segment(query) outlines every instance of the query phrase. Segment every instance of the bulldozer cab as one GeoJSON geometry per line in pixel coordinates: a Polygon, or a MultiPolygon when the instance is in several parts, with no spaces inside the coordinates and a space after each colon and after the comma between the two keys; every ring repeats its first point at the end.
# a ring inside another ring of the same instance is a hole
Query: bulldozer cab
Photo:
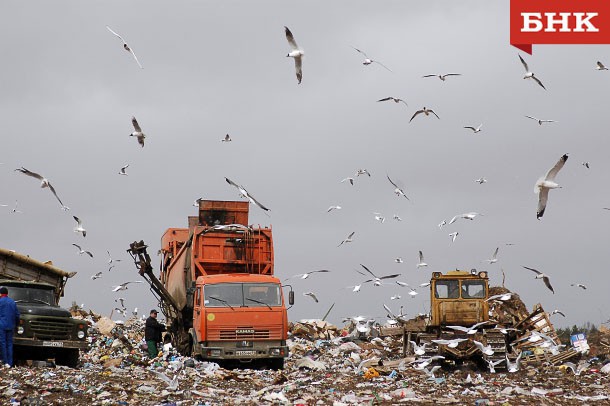
{"type": "Polygon", "coordinates": [[[434,272],[431,281],[431,316],[430,327],[440,327],[448,325],[470,326],[477,323],[489,320],[488,294],[488,276],[486,271],[477,272],[475,271],[469,272],[456,270],[443,274],[439,272],[434,272]]]}

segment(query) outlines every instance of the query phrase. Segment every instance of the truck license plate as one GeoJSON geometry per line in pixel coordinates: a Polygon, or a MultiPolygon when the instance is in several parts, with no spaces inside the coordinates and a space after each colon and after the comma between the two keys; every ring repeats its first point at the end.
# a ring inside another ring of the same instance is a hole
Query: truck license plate
{"type": "Polygon", "coordinates": [[[249,355],[251,356],[256,355],[256,351],[248,350],[238,350],[237,352],[236,350],[236,355],[240,356],[249,355]]]}
{"type": "Polygon", "coordinates": [[[60,341],[43,341],[42,346],[45,347],[63,347],[64,343],[60,341]]]}

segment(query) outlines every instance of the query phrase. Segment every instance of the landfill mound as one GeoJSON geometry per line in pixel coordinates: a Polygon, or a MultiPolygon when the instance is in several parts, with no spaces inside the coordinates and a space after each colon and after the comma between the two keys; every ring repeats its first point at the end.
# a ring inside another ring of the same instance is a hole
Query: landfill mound
{"type": "Polygon", "coordinates": [[[155,360],[149,360],[142,346],[144,323],[143,319],[112,320],[94,313],[74,311],[74,315],[89,321],[90,351],[81,355],[81,365],[75,369],[54,365],[50,362],[28,362],[12,368],[4,368],[0,374],[0,404],[23,405],[188,405],[279,404],[302,405],[326,404],[339,406],[368,404],[387,405],[415,402],[423,405],[440,404],[516,405],[541,404],[570,405],[582,403],[593,404],[610,404],[609,364],[604,365],[601,358],[580,361],[571,365],[524,365],[515,373],[494,373],[469,369],[447,370],[422,366],[415,356],[403,356],[401,337],[375,335],[373,325],[370,330],[354,328],[348,322],[342,329],[322,320],[303,320],[293,324],[288,345],[291,350],[283,371],[244,368],[224,369],[217,364],[182,356],[168,345],[155,360]]]}
{"type": "Polygon", "coordinates": [[[489,296],[500,295],[511,293],[510,299],[503,301],[492,301],[490,304],[490,318],[497,321],[499,324],[508,325],[515,325],[520,321],[526,318],[529,314],[527,308],[518,294],[504,287],[496,286],[492,287],[489,287],[489,296]]]}

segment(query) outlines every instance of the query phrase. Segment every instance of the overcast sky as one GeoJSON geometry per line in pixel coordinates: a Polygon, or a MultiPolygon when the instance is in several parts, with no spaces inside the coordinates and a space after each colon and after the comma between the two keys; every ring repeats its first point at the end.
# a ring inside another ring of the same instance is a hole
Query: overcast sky
{"type": "Polygon", "coordinates": [[[506,287],[519,293],[529,310],[539,301],[547,311],[560,308],[568,317],[552,316],[557,327],[608,320],[608,243],[610,151],[608,100],[610,71],[595,71],[596,60],[610,64],[609,46],[567,45],[535,45],[533,56],[521,53],[548,90],[527,79],[516,48],[509,46],[509,1],[346,1],[170,2],[150,1],[58,2],[6,2],[0,14],[0,50],[3,56],[0,92],[1,179],[0,246],[78,273],[67,285],[64,307],[75,301],[108,316],[118,297],[146,312],[157,304],[144,283],[115,295],[111,286],[130,280],[141,280],[126,251],[132,241],[144,239],[156,263],[161,236],[168,227],[187,227],[187,216],[197,214],[192,204],[198,196],[221,201],[238,199],[237,191],[225,182],[225,176],[243,185],[270,210],[270,217],[251,205],[250,223],[273,226],[276,275],[282,279],[322,267],[333,272],[292,280],[297,302],[289,312],[289,319],[320,318],[334,302],[329,321],[339,324],[342,317],[362,315],[385,320],[384,303],[397,312],[402,304],[410,317],[429,310],[429,291],[421,288],[413,299],[397,284],[375,287],[366,283],[358,294],[346,288],[364,280],[356,271],[362,263],[379,275],[402,273],[399,279],[415,286],[428,280],[432,271],[488,269],[493,286],[501,283],[501,268],[506,273],[506,287]],[[566,152],[570,157],[556,179],[564,188],[551,191],[546,213],[538,222],[534,184],[566,152]],[[302,83],[298,86],[283,27],[288,26],[305,52],[302,83]],[[55,198],[34,179],[14,171],[21,166],[47,176],[70,211],[63,212],[55,198]],[[440,229],[438,223],[470,210],[484,214],[473,221],[461,220],[440,229]],[[147,136],[144,149],[130,135],[133,114],[147,136]],[[550,274],[554,295],[522,265],[550,274]],[[106,25],[122,35],[144,66],[141,70],[106,25]],[[395,195],[385,175],[402,184],[411,202],[395,195]],[[372,177],[357,177],[354,186],[339,181],[366,167],[372,177]],[[364,66],[354,46],[391,69],[375,64],[364,66]],[[409,124],[412,114],[426,105],[441,118],[419,115],[409,124]],[[106,249],[123,262],[108,273],[106,249]],[[88,237],[75,233],[73,215],[82,218],[88,237]],[[417,270],[418,250],[423,250],[428,267],[417,270]],[[405,99],[408,105],[376,101],[389,96],[405,99]],[[72,242],[94,252],[94,259],[79,254],[72,242]],[[462,73],[444,81],[423,74],[462,73]],[[541,125],[524,115],[558,121],[541,125]],[[499,246],[498,263],[485,263],[499,246]],[[353,242],[336,247],[353,230],[353,242]],[[373,212],[383,213],[387,221],[376,222],[373,212]],[[462,127],[484,125],[478,134],[462,127]],[[301,295],[313,290],[321,302],[301,295]],[[330,205],[341,205],[343,210],[325,212],[330,205]],[[89,278],[99,270],[105,272],[99,280],[89,278]],[[117,175],[127,163],[129,176],[117,175]],[[16,199],[22,213],[11,213],[16,199]],[[453,244],[448,233],[460,232],[453,244]],[[227,132],[234,141],[220,142],[227,132]],[[586,291],[569,284],[585,283],[586,291]]]}

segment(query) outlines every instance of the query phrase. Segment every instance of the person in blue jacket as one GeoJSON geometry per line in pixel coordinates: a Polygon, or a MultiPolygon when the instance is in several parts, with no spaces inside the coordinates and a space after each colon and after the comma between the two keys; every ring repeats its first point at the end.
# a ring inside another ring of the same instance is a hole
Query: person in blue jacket
{"type": "Polygon", "coordinates": [[[5,287],[0,287],[0,355],[3,364],[14,365],[13,360],[13,335],[15,327],[19,322],[20,316],[17,306],[14,300],[8,297],[8,289],[5,287]]]}

